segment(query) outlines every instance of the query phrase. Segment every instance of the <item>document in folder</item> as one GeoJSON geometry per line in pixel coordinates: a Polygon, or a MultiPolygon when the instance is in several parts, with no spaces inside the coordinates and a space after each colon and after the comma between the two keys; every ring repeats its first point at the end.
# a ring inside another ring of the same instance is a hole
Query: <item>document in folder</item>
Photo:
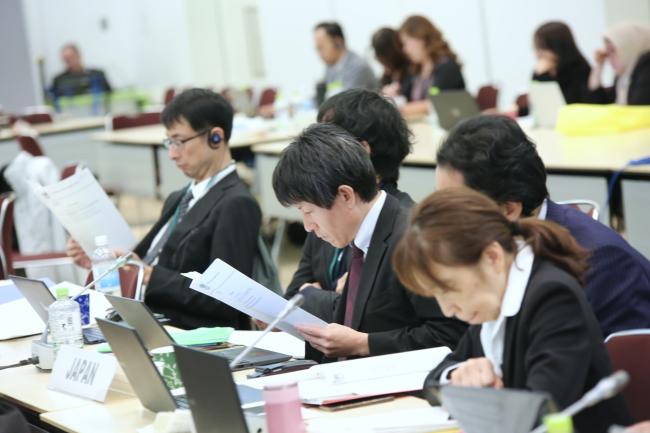
{"type": "Polygon", "coordinates": [[[89,169],[85,168],[78,171],[73,175],[56,183],[44,186],[33,183],[34,192],[39,198],[52,212],[72,237],[76,239],[88,255],[95,249],[95,235],[107,235],[110,248],[128,251],[134,247],[136,240],[126,222],[92,174],[89,169]]]}
{"type": "MultiPolygon", "coordinates": [[[[288,301],[240,272],[220,259],[216,259],[203,274],[196,272],[181,274],[193,280],[190,288],[214,298],[258,320],[268,323],[272,322],[286,306],[288,301]]],[[[278,324],[278,328],[298,338],[303,339],[294,326],[301,324],[321,326],[326,326],[327,323],[302,309],[297,308],[278,324]]]]}

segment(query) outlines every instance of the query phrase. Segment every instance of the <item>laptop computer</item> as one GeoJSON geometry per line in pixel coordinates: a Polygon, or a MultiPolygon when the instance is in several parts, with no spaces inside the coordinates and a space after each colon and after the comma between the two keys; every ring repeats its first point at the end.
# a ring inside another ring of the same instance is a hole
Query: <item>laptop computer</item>
{"type": "MultiPolygon", "coordinates": [[[[235,384],[227,361],[208,353],[181,346],[175,345],[174,349],[177,362],[185,388],[187,400],[191,411],[197,433],[249,433],[249,426],[248,422],[252,424],[252,420],[257,420],[261,426],[265,426],[265,418],[261,415],[262,411],[257,410],[246,417],[242,409],[242,389],[248,388],[247,393],[257,392],[261,403],[261,391],[235,384]]],[[[250,431],[258,432],[258,428],[251,428],[250,431]]]]}
{"type": "Polygon", "coordinates": [[[138,398],[144,407],[154,412],[173,411],[177,408],[188,408],[187,401],[183,395],[174,396],[168,388],[135,329],[127,325],[97,318],[97,323],[110,345],[114,354],[121,366],[138,398]]]}
{"type": "Polygon", "coordinates": [[[533,120],[536,127],[545,128],[555,128],[559,112],[566,102],[558,83],[554,81],[546,82],[532,81],[529,90],[529,99],[533,120]]]}
{"type": "MultiPolygon", "coordinates": [[[[122,318],[127,323],[135,329],[141,338],[147,350],[152,350],[161,347],[169,346],[173,344],[174,340],[166,330],[155,318],[153,314],[144,302],[128,298],[124,298],[110,295],[106,295],[106,298],[122,318]]],[[[275,363],[288,361],[292,356],[262,349],[255,348],[242,360],[241,364],[237,366],[237,369],[242,369],[260,365],[266,365],[275,363]]],[[[222,349],[212,352],[216,355],[230,361],[246,348],[244,347],[235,347],[227,349],[222,349]]]]}
{"type": "Polygon", "coordinates": [[[443,91],[437,94],[430,96],[430,100],[436,112],[440,127],[446,130],[452,129],[455,125],[461,121],[475,116],[480,114],[480,109],[474,97],[465,90],[452,90],[448,91],[443,91]]]}
{"type": "MultiPolygon", "coordinates": [[[[47,286],[43,281],[39,280],[10,275],[8,278],[11,280],[31,306],[43,321],[44,323],[48,324],[48,308],[56,299],[47,286]]],[[[83,339],[85,344],[95,344],[104,342],[105,340],[100,330],[96,326],[82,328],[83,339]]]]}

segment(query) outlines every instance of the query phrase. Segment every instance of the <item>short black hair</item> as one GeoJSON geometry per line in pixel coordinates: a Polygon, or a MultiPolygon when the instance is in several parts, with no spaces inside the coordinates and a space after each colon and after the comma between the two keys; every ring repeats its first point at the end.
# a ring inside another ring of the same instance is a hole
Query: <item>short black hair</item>
{"type": "Polygon", "coordinates": [[[324,123],[308,126],[283,152],[273,174],[273,187],[277,198],[284,207],[303,201],[330,210],[338,193],[339,186],[346,185],[352,187],[364,202],[370,202],[375,196],[377,192],[376,176],[368,154],[350,134],[343,129],[333,124],[324,123]]]}
{"type": "Polygon", "coordinates": [[[454,127],[437,152],[437,166],[451,168],[462,173],[466,185],[487,195],[500,204],[509,201],[522,202],[522,216],[530,216],[535,209],[539,207],[548,195],[546,184],[546,169],[533,143],[515,121],[505,116],[479,116],[464,121],[454,127]]]}
{"type": "Polygon", "coordinates": [[[345,39],[344,34],[341,26],[336,22],[320,22],[314,27],[314,31],[319,29],[323,29],[328,36],[332,38],[340,38],[345,43],[345,39]]]}
{"type": "Polygon", "coordinates": [[[399,168],[401,163],[411,150],[411,134],[405,121],[392,101],[372,91],[364,89],[351,89],[331,97],[322,104],[318,112],[317,121],[333,123],[343,128],[359,140],[367,141],[371,150],[370,158],[377,174],[383,183],[396,183],[399,177],[399,168]]]}
{"type": "Polygon", "coordinates": [[[182,118],[186,119],[192,128],[198,132],[215,127],[221,127],[224,131],[224,141],[227,143],[229,141],[232,131],[234,111],[232,107],[223,96],[210,90],[198,88],[193,88],[184,91],[172,99],[172,101],[166,106],[161,114],[161,122],[168,128],[182,118]]]}

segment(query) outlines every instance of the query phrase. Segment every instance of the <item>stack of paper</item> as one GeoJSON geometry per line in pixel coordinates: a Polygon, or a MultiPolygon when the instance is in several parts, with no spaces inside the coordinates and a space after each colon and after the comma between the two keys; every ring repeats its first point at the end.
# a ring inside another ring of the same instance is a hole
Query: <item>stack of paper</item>
{"type": "Polygon", "coordinates": [[[420,390],[427,375],[450,351],[446,346],[438,348],[427,349],[318,365],[305,370],[249,380],[245,383],[249,386],[260,389],[265,386],[290,382],[298,383],[301,399],[305,404],[325,405],[374,396],[408,392],[420,390]]]}

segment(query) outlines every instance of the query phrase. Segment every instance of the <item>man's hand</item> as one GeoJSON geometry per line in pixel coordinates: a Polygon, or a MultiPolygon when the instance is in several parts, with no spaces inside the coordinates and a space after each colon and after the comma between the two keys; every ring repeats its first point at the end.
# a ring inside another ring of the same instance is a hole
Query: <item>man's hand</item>
{"type": "Polygon", "coordinates": [[[66,255],[72,258],[75,264],[83,268],[87,269],[91,269],[91,261],[79,244],[75,239],[69,238],[67,242],[66,249],[66,255]]]}
{"type": "Polygon", "coordinates": [[[457,386],[476,387],[492,387],[498,389],[503,388],[503,381],[494,371],[491,361],[484,357],[482,358],[473,358],[461,363],[459,367],[452,371],[450,378],[450,383],[457,386]]]}
{"type": "Polygon", "coordinates": [[[346,283],[347,282],[348,272],[344,274],[338,279],[337,284],[335,290],[337,294],[341,294],[342,293],[346,283]]]}
{"type": "Polygon", "coordinates": [[[339,324],[331,323],[324,327],[308,325],[300,325],[295,327],[308,343],[328,357],[369,356],[368,334],[360,332],[339,324]]]}
{"type": "Polygon", "coordinates": [[[319,289],[322,289],[321,284],[320,286],[319,282],[306,282],[300,286],[299,291],[302,291],[304,288],[309,287],[315,287],[319,289]]]}

